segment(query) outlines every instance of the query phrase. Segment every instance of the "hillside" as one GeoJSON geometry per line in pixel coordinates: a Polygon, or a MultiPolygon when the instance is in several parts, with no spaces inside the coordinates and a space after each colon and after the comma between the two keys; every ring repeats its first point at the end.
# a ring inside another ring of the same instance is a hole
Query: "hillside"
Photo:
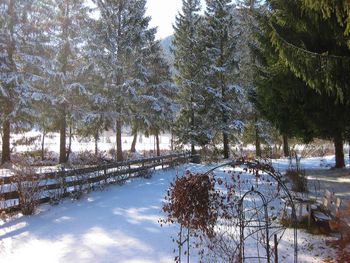
{"type": "Polygon", "coordinates": [[[172,42],[174,37],[175,36],[171,35],[161,40],[161,45],[163,49],[164,53],[164,56],[169,64],[171,69],[171,71],[174,75],[175,70],[174,67],[174,56],[172,52],[171,51],[172,42]]]}

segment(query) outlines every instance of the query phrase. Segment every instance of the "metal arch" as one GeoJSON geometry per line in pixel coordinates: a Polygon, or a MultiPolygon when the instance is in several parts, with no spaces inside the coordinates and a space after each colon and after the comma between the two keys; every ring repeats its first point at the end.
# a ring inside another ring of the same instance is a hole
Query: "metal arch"
{"type": "Polygon", "coordinates": [[[235,167],[238,166],[245,165],[249,168],[257,170],[264,172],[270,176],[277,181],[278,185],[279,185],[287,196],[288,200],[289,199],[292,211],[291,217],[292,217],[293,224],[294,238],[294,263],[298,263],[298,253],[297,230],[297,223],[296,210],[295,208],[293,199],[286,185],[281,180],[282,176],[279,172],[275,171],[273,167],[269,165],[265,165],[261,164],[258,160],[252,161],[248,161],[242,158],[242,159],[230,161],[231,162],[224,163],[213,168],[206,172],[205,175],[208,175],[217,169],[222,167],[229,166],[235,167]]]}
{"type": "Polygon", "coordinates": [[[266,242],[266,250],[267,262],[270,263],[270,251],[269,238],[268,217],[268,213],[267,204],[268,204],[265,197],[261,192],[257,191],[252,188],[253,189],[245,193],[242,197],[239,202],[239,208],[241,213],[240,222],[240,256],[241,262],[244,262],[244,223],[243,202],[245,197],[249,194],[254,193],[258,195],[261,199],[263,202],[264,210],[265,222],[266,242]]]}

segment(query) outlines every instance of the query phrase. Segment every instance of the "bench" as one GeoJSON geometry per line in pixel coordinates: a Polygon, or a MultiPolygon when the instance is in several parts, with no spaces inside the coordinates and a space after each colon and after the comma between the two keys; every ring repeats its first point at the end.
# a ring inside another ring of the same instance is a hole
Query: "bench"
{"type": "Polygon", "coordinates": [[[316,223],[328,223],[332,220],[336,218],[339,211],[339,208],[341,204],[341,199],[334,196],[335,195],[328,190],[326,190],[324,196],[323,196],[321,204],[315,205],[311,205],[311,207],[309,213],[316,223]]]}

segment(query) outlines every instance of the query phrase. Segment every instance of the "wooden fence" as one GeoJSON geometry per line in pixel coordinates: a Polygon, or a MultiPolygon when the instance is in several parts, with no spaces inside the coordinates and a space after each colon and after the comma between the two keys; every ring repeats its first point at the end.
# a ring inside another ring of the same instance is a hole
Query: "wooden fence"
{"type": "MultiPolygon", "coordinates": [[[[190,151],[162,156],[107,164],[77,169],[63,170],[60,171],[36,174],[34,180],[32,175],[30,180],[25,176],[21,177],[13,175],[0,178],[0,212],[12,212],[20,209],[20,199],[23,194],[19,192],[19,187],[28,189],[22,189],[22,191],[27,190],[29,195],[31,190],[41,193],[37,200],[38,203],[54,202],[65,197],[86,191],[92,190],[107,184],[120,183],[132,178],[147,176],[150,169],[170,167],[189,160],[192,157],[190,151]]],[[[27,174],[24,170],[23,174],[27,174]]]]}

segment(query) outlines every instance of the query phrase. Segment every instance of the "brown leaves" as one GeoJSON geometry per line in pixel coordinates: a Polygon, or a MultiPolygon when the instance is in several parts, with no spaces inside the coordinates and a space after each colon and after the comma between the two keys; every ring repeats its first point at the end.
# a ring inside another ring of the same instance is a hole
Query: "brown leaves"
{"type": "Polygon", "coordinates": [[[167,215],[167,222],[171,222],[175,221],[181,225],[191,229],[199,229],[205,232],[210,236],[213,232],[213,226],[217,218],[217,213],[215,213],[215,207],[213,207],[214,189],[215,185],[211,180],[209,176],[204,174],[186,174],[185,177],[176,178],[175,182],[171,185],[166,198],[168,202],[164,205],[163,210],[167,215]]]}

